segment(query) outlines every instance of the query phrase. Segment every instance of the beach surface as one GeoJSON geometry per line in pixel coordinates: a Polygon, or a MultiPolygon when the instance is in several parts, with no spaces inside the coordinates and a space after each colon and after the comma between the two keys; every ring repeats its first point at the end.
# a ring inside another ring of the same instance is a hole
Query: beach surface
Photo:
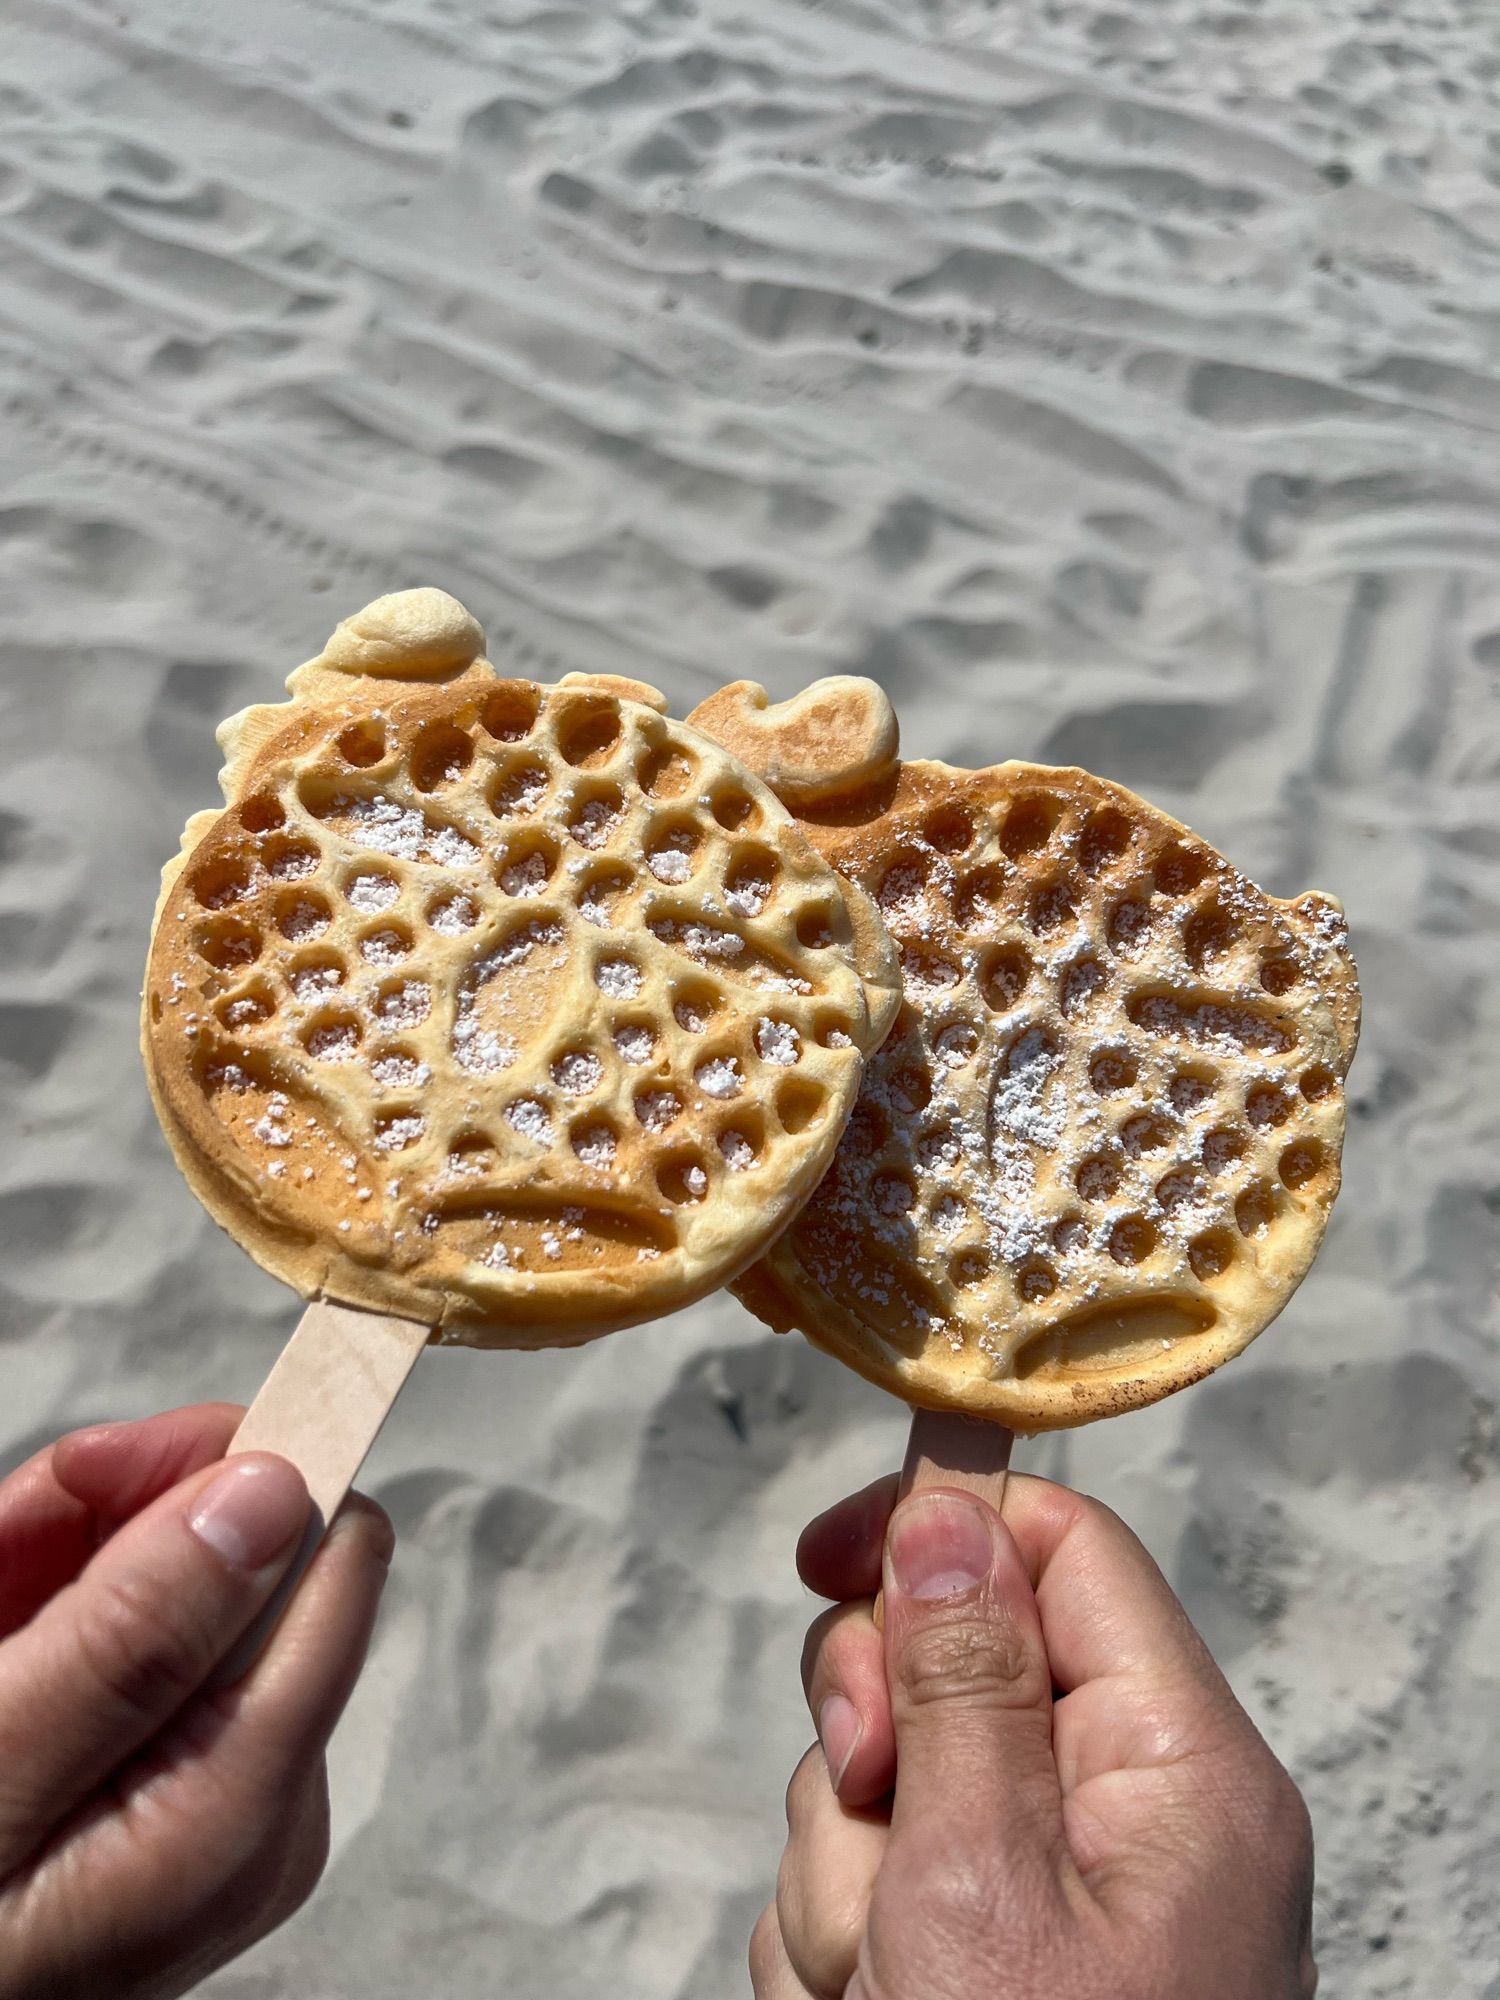
{"type": "MultiPolygon", "coordinates": [[[[0,1468],[72,1425],[255,1391],[298,1311],[197,1209],[154,1126],[134,1041],[155,877],[190,812],[214,801],[219,717],[278,690],[340,618],[387,589],[438,583],[476,611],[502,671],[614,670],[657,682],[680,714],[722,680],[750,675],[783,696],[826,671],[874,674],[893,693],[913,755],[1085,763],[1183,816],[1276,894],[1318,885],[1345,898],[1367,996],[1341,1197],[1322,1259],[1280,1321],[1225,1374],[1152,1411],[1019,1448],[1018,1462],[1104,1496],[1143,1535],[1309,1801],[1317,1828],[1319,1954],[1332,2000],[1496,2000],[1500,1993],[1500,1564],[1495,1277],[1500,1231],[1500,40],[1476,0],[1170,0],[1146,10],[1078,0],[632,0],[266,0],[230,9],[170,0],[7,0],[0,120],[0,1468]]],[[[851,1374],[723,1298],[569,1355],[430,1354],[366,1469],[402,1538],[372,1658],[333,1749],[334,1853],[314,1906],[202,1990],[214,2000],[714,2000],[747,1990],[745,1943],[775,1877],[785,1779],[811,1735],[796,1670],[811,1601],[791,1565],[803,1520],[900,1460],[904,1411],[851,1374]]]]}

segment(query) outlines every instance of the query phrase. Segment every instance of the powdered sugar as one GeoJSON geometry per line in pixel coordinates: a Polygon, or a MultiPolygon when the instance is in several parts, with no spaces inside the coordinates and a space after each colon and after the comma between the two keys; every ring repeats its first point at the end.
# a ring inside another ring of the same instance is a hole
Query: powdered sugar
{"type": "Polygon", "coordinates": [[[512,934],[493,951],[476,962],[469,973],[468,984],[472,986],[488,981],[500,971],[522,963],[533,951],[543,947],[562,944],[564,935],[561,925],[554,920],[536,919],[512,934]]]}
{"type": "Polygon", "coordinates": [[[398,962],[410,948],[409,942],[398,930],[386,929],[365,936],[359,942],[360,953],[367,963],[378,965],[389,965],[398,962]]]}
{"type": "Polygon", "coordinates": [[[672,843],[648,853],[646,857],[647,866],[658,881],[670,885],[681,885],[688,881],[692,872],[691,841],[686,846],[672,843]]]}
{"type": "Polygon", "coordinates": [[[597,850],[604,846],[620,817],[620,806],[602,798],[595,798],[587,801],[579,808],[570,825],[570,830],[579,844],[591,850],[597,850]]]}
{"type": "Polygon", "coordinates": [[[471,867],[479,861],[478,847],[457,829],[429,819],[425,814],[382,794],[367,798],[340,797],[333,802],[347,822],[349,839],[356,845],[410,861],[422,861],[442,867],[471,867]]]}
{"type": "Polygon", "coordinates": [[[300,942],[320,935],[328,928],[329,918],[327,911],[319,904],[304,899],[289,906],[282,914],[279,925],[283,935],[291,941],[300,942]]]}
{"type": "Polygon", "coordinates": [[[955,1131],[950,1126],[940,1126],[920,1134],[916,1147],[917,1164],[926,1171],[944,1171],[957,1166],[961,1156],[960,1142],[955,1131]]]}
{"type": "Polygon", "coordinates": [[[610,898],[619,892],[620,884],[611,879],[596,881],[586,885],[579,897],[577,905],[581,918],[599,928],[608,927],[611,921],[610,898]]]}
{"type": "Polygon", "coordinates": [[[378,997],[375,1004],[375,1012],[381,1021],[389,1025],[407,1028],[415,1027],[425,1020],[431,1008],[432,996],[431,987],[424,981],[410,980],[389,989],[378,997]]]}
{"type": "Polygon", "coordinates": [[[1003,1074],[996,1079],[991,1102],[991,1121],[1000,1130],[1044,1148],[1054,1148],[1060,1143],[1066,1126],[1066,1097],[1060,1082],[1051,1082],[1060,1060],[1059,1053],[1044,1029],[1033,1028],[1023,1033],[1010,1048],[1003,1074]]]}
{"type": "Polygon", "coordinates": [[[357,1029],[351,1024],[338,1023],[320,1026],[308,1036],[306,1045],[309,1053],[318,1060],[336,1062],[352,1060],[358,1052],[359,1038],[357,1029]]]}
{"type": "Polygon", "coordinates": [[[245,997],[226,1006],[223,1013],[224,1022],[231,1027],[239,1027],[253,1024],[267,1017],[269,1011],[265,1004],[257,998],[245,997]]]}
{"type": "Polygon", "coordinates": [[[491,1029],[482,1026],[468,1009],[462,1008],[455,1021],[452,1033],[453,1054],[460,1067],[470,1074],[480,1076],[497,1074],[513,1064],[518,1052],[513,1042],[491,1029]]]}
{"type": "Polygon", "coordinates": [[[662,942],[677,947],[700,960],[728,959],[739,956],[745,949],[745,941],[736,934],[708,924],[661,918],[650,925],[653,934],[662,942]]]}
{"type": "Polygon", "coordinates": [[[615,1135],[609,1127],[601,1124],[585,1128],[574,1136],[573,1147],[575,1154],[584,1165],[597,1169],[607,1168],[613,1161],[616,1148],[615,1135]]]}
{"type": "Polygon", "coordinates": [[[547,857],[539,851],[533,850],[505,866],[499,876],[500,887],[508,895],[519,898],[538,897],[545,887],[550,873],[547,857]]]}
{"type": "Polygon", "coordinates": [[[961,1067],[973,1059],[978,1047],[979,1039],[977,1031],[968,1023],[952,1023],[941,1030],[934,1039],[933,1046],[934,1055],[941,1069],[951,1069],[961,1067]]]}
{"type": "Polygon", "coordinates": [[[642,1025],[627,1024],[615,1028],[613,1038],[615,1046],[623,1061],[635,1065],[643,1064],[651,1060],[656,1045],[655,1036],[651,1029],[642,1025]]]}
{"type": "Polygon", "coordinates": [[[760,915],[769,899],[773,885],[768,879],[751,875],[740,875],[731,886],[726,886],[725,904],[732,914],[745,919],[754,919],[760,915]]]}
{"type": "Polygon", "coordinates": [[[386,1088],[420,1088],[431,1080],[431,1069],[414,1057],[400,1052],[390,1052],[374,1058],[369,1067],[375,1082],[386,1088]]]}
{"type": "Polygon", "coordinates": [[[732,1172],[746,1171],[754,1165],[756,1157],[755,1149],[743,1134],[734,1130],[727,1130],[719,1135],[718,1144],[721,1155],[732,1172]]]}
{"type": "Polygon", "coordinates": [[[432,929],[440,934],[454,936],[461,935],[477,925],[480,915],[479,908],[469,896],[459,893],[438,904],[429,912],[428,921],[432,929]]]}
{"type": "Polygon", "coordinates": [[[695,1073],[695,1080],[699,1088],[713,1098],[724,1100],[738,1096],[743,1086],[743,1079],[735,1062],[726,1058],[714,1058],[700,1064],[695,1073]]]}
{"type": "Polygon", "coordinates": [[[301,879],[317,870],[319,859],[317,851],[311,847],[289,845],[281,848],[269,857],[266,864],[268,874],[274,879],[284,881],[301,879]]]}
{"type": "Polygon", "coordinates": [[[551,1132],[551,1119],[546,1107],[539,1099],[523,1098],[514,1101],[505,1108],[506,1121],[521,1135],[538,1143],[547,1142],[551,1132]]]}
{"type": "Polygon", "coordinates": [[[400,895],[400,884],[392,877],[376,870],[359,873],[351,879],[345,891],[346,898],[353,908],[362,914],[375,914],[389,907],[400,895]]]}
{"type": "Polygon", "coordinates": [[[497,813],[529,816],[539,809],[547,795],[548,779],[545,771],[536,765],[524,764],[511,771],[498,785],[494,794],[494,808],[497,813]]]}
{"type": "Polygon", "coordinates": [[[793,1024],[762,1016],[757,1023],[755,1033],[755,1046],[761,1059],[774,1065],[791,1066],[798,1062],[801,1049],[801,1036],[793,1024]]]}
{"type": "Polygon", "coordinates": [[[932,1206],[931,1215],[934,1226],[945,1235],[955,1234],[963,1225],[968,1212],[963,1200],[950,1193],[946,1193],[939,1196],[932,1206]]]}
{"type": "Polygon", "coordinates": [[[660,1090],[644,1094],[636,1099],[636,1114],[643,1127],[653,1134],[663,1132],[681,1113],[681,1102],[672,1091],[660,1090]]]}
{"type": "Polygon", "coordinates": [[[599,989],[611,998],[628,999],[636,997],[641,990],[643,978],[639,968],[632,961],[625,959],[602,960],[596,967],[594,977],[599,989]]]}
{"type": "Polygon", "coordinates": [[[345,982],[342,966],[334,964],[300,966],[290,974],[290,983],[295,997],[301,1002],[313,1002],[339,987],[345,982]]]}
{"type": "Polygon", "coordinates": [[[252,1128],[253,1135],[265,1145],[279,1149],[289,1148],[294,1142],[294,1134],[288,1129],[289,1099],[280,1092],[269,1095],[264,1112],[252,1128]]]}
{"type": "Polygon", "coordinates": [[[551,1073],[558,1086],[571,1094],[585,1094],[597,1088],[602,1079],[603,1067],[599,1057],[590,1051],[570,1051],[557,1058],[552,1065],[551,1073]]]}
{"type": "Polygon", "coordinates": [[[377,1129],[375,1143],[380,1152],[389,1152],[402,1149],[417,1142],[425,1131],[425,1120],[414,1113],[391,1118],[377,1129]]]}

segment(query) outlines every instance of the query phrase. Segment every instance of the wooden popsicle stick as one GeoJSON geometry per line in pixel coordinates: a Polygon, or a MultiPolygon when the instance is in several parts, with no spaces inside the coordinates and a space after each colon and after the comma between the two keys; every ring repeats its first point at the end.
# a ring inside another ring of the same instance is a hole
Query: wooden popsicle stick
{"type": "Polygon", "coordinates": [[[261,1450],[285,1457],[303,1473],[313,1503],[303,1545],[269,1603],[219,1667],[210,1685],[229,1686],[245,1673],[263,1649],[430,1336],[428,1326],[316,1299],[310,1303],[229,1445],[229,1455],[261,1450]]]}
{"type": "Polygon", "coordinates": [[[898,1491],[899,1498],[926,1487],[952,1487],[975,1493],[999,1512],[1003,1504],[1014,1434],[1002,1425],[947,1412],[918,1409],[913,1410],[909,1438],[898,1491]]]}

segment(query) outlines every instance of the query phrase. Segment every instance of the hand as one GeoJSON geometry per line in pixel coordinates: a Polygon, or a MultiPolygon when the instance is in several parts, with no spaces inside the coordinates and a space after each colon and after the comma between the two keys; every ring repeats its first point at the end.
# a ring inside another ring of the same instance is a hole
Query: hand
{"type": "Polygon", "coordinates": [[[1244,1713],[1145,1548],[1105,1507],[1043,1480],[1012,1476],[1002,1519],[974,1497],[944,1490],[914,1494],[894,1511],[895,1479],[880,1482],[811,1523],[799,1546],[800,1573],[813,1590],[841,1601],[810,1628],[803,1677],[822,1740],[799,1764],[788,1791],[788,1833],[775,1900],[758,1923],[750,1954],[756,2000],[1207,2000],[1309,2000],[1318,1982],[1310,1947],[1312,1839],[1302,1798],[1244,1713]],[[884,1632],[872,1620],[872,1593],[884,1582],[884,1632]]]}
{"type": "Polygon", "coordinates": [[[243,1412],[211,1404],[65,1436],[0,1483],[0,1995],[6,2000],[162,2000],[182,1993],[287,1918],[308,1896],[326,1861],[328,1811],[323,1751],[361,1665],[395,1537],[383,1511],[357,1497],[340,1512],[268,1646],[245,1678],[220,1692],[204,1691],[211,1672],[266,1602],[300,1546],[310,1508],[303,1479],[286,1461],[260,1453],[220,1462],[243,1412]]]}

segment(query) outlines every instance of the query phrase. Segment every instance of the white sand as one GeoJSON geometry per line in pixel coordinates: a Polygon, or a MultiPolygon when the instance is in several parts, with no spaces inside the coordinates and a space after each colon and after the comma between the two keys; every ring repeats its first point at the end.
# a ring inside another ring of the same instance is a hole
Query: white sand
{"type": "MultiPolygon", "coordinates": [[[[1500,169],[1494,29],[1474,1],[1252,0],[1116,7],[1103,0],[639,0],[259,0],[248,6],[11,0],[0,35],[0,1124],[0,1453],[7,1464],[68,1425],[256,1387],[295,1308],[199,1215],[157,1138],[134,1054],[134,1004],[155,875],[187,812],[211,799],[218,717],[275,689],[343,613],[408,581],[444,584],[485,619],[497,663],[546,675],[592,663],[657,679],[681,709],[723,678],[753,673],[784,694],[825,669],[878,673],[898,699],[913,751],[1086,761],[1181,812],[1278,892],[1318,883],[1346,896],[1369,998],[1343,1200],[1316,1277],[1249,1358],[1174,1404],[1022,1453],[1111,1499],[1149,1540],[1315,1809],[1324,1990],[1339,1999],[1499,1995],[1500,1522],[1496,1520],[1497,762],[1500,758],[1500,169]]],[[[369,1470],[404,1537],[374,1658],[335,1751],[336,1851],[316,1908],[208,1987],[215,2000],[716,1998],[742,1990],[745,1935],[774,1874],[783,1781],[808,1736],[795,1670],[807,1602],[790,1567],[804,1517],[897,1460],[903,1417],[874,1391],[724,1301],[564,1357],[431,1356],[369,1470]]]]}

